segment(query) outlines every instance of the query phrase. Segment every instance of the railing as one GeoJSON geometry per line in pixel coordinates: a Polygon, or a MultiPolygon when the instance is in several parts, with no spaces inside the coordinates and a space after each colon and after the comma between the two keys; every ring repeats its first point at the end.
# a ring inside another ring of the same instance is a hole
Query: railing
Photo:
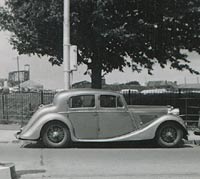
{"type": "MultiPolygon", "coordinates": [[[[199,119],[200,103],[200,92],[198,91],[179,90],[168,93],[170,92],[164,93],[152,93],[144,94],[140,93],[128,92],[123,94],[128,104],[133,105],[170,105],[176,108],[179,108],[181,116],[189,125],[197,125],[199,119]]],[[[40,92],[28,92],[18,93],[0,94],[0,119],[16,121],[28,121],[32,115],[38,108],[42,104],[48,104],[52,102],[55,93],[47,93],[42,91],[40,92]]]]}
{"type": "Polygon", "coordinates": [[[41,92],[31,92],[25,93],[27,92],[19,93],[14,93],[4,94],[0,94],[0,119],[10,120],[15,121],[22,121],[30,119],[30,118],[32,115],[38,108],[41,104],[47,104],[51,103],[55,94],[56,93],[44,93],[43,91],[41,92]]]}
{"type": "Polygon", "coordinates": [[[133,93],[129,91],[123,94],[128,104],[133,105],[170,105],[176,108],[180,108],[180,114],[184,121],[188,123],[188,125],[197,125],[199,119],[200,103],[200,91],[198,90],[174,90],[174,91],[163,93],[148,93],[144,94],[140,93],[133,93]]]}

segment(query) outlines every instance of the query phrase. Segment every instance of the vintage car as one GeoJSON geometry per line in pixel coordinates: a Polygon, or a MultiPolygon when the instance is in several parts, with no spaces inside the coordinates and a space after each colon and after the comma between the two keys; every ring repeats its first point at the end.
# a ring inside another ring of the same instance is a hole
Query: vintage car
{"type": "Polygon", "coordinates": [[[168,106],[128,106],[122,94],[116,92],[90,89],[77,89],[75,90],[70,90],[61,92],[56,94],[52,104],[46,105],[39,108],[32,117],[26,126],[21,129],[16,135],[18,139],[25,140],[34,140],[36,141],[41,140],[46,146],[55,148],[60,147],[65,147],[69,146],[71,142],[120,142],[124,141],[155,140],[160,147],[177,147],[181,142],[183,138],[187,140],[187,131],[183,121],[179,116],[179,110],[168,106]]]}

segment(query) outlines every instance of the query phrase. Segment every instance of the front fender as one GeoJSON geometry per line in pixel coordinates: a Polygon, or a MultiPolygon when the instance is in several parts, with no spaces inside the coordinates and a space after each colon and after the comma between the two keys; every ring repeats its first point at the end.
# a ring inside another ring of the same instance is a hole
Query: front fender
{"type": "Polygon", "coordinates": [[[139,140],[154,139],[156,135],[156,133],[159,127],[163,124],[167,122],[173,122],[177,124],[183,129],[184,133],[184,136],[186,139],[187,133],[188,135],[187,130],[183,120],[178,116],[170,114],[166,115],[165,115],[158,118],[152,122],[150,124],[146,125],[142,128],[137,131],[136,131],[135,135],[132,136],[131,139],[139,140]]]}
{"type": "Polygon", "coordinates": [[[73,135],[73,130],[71,122],[66,117],[61,114],[56,113],[53,113],[42,116],[40,119],[37,120],[28,128],[25,127],[26,130],[23,131],[23,128],[21,134],[19,135],[19,139],[26,140],[38,140],[40,138],[40,134],[43,126],[47,123],[55,120],[58,121],[62,122],[67,125],[71,134],[72,137],[73,135]]]}
{"type": "Polygon", "coordinates": [[[187,131],[183,121],[179,116],[172,115],[168,114],[170,115],[165,115],[160,117],[156,119],[150,123],[135,131],[126,135],[112,139],[110,140],[115,141],[128,141],[143,140],[147,140],[154,139],[156,135],[156,133],[158,129],[163,123],[168,122],[173,122],[181,126],[184,131],[184,136],[187,136],[187,131]]]}

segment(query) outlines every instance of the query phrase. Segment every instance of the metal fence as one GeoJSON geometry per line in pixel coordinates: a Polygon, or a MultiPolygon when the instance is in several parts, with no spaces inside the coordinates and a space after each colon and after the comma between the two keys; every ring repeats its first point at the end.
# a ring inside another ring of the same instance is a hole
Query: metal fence
{"type": "Polygon", "coordinates": [[[181,117],[189,124],[187,125],[197,125],[199,119],[200,103],[200,91],[198,90],[185,90],[187,89],[182,90],[178,89],[180,90],[175,90],[170,92],[160,93],[145,93],[147,94],[139,93],[133,93],[129,91],[123,94],[128,104],[133,105],[170,105],[176,108],[179,108],[181,117]]]}
{"type": "MultiPolygon", "coordinates": [[[[180,109],[180,112],[184,120],[193,125],[197,124],[199,118],[200,102],[200,91],[188,90],[178,90],[173,92],[161,93],[147,93],[149,94],[136,93],[129,91],[123,94],[128,104],[133,105],[170,105],[180,109]]],[[[42,104],[48,104],[52,102],[55,93],[37,92],[26,92],[28,93],[22,92],[24,93],[18,93],[0,94],[0,119],[10,120],[15,121],[22,121],[26,122],[38,108],[42,104]]]]}
{"type": "Polygon", "coordinates": [[[10,120],[15,121],[24,121],[30,119],[30,118],[32,115],[38,108],[41,104],[47,104],[51,103],[55,94],[56,93],[45,93],[42,91],[40,92],[25,92],[17,93],[1,94],[0,97],[0,119],[10,120]]]}

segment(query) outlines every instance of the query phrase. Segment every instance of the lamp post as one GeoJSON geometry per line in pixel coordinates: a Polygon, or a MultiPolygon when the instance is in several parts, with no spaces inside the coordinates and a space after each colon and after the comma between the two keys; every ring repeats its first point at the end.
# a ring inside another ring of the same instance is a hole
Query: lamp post
{"type": "Polygon", "coordinates": [[[70,67],[70,0],[64,0],[64,14],[63,31],[63,56],[64,72],[64,89],[66,90],[70,89],[70,72],[71,74],[70,67]]]}
{"type": "Polygon", "coordinates": [[[20,76],[19,63],[19,56],[17,56],[17,69],[18,79],[18,83],[19,93],[20,91],[20,76]]]}

